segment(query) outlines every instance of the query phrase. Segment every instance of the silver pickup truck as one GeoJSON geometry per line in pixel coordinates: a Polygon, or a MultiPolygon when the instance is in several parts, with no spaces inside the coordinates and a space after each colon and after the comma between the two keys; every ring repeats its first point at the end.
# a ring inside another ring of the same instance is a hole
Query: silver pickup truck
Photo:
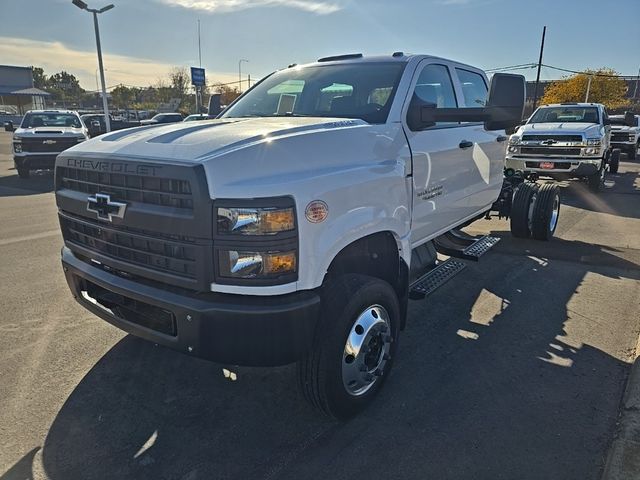
{"type": "Polygon", "coordinates": [[[560,180],[571,178],[586,179],[592,191],[597,192],[602,188],[607,170],[615,174],[618,169],[620,150],[611,146],[611,122],[603,105],[592,103],[564,103],[541,106],[537,109],[525,124],[519,127],[509,140],[506,158],[506,167],[529,174],[544,175],[560,180]]]}

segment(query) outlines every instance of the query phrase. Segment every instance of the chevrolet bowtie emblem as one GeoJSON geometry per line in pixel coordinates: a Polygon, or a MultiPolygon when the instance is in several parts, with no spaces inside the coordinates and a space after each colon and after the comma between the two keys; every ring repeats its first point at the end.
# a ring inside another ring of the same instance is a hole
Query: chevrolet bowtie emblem
{"type": "Polygon", "coordinates": [[[114,217],[123,219],[127,204],[122,202],[112,201],[109,194],[96,193],[95,195],[88,197],[87,209],[89,212],[96,213],[98,219],[105,220],[112,222],[114,217]]]}
{"type": "Polygon", "coordinates": [[[43,143],[44,144],[50,145],[51,144],[55,144],[58,142],[55,140],[44,140],[43,143]]]}
{"type": "Polygon", "coordinates": [[[556,143],[556,141],[552,139],[548,139],[541,142],[542,145],[552,145],[556,143]]]}

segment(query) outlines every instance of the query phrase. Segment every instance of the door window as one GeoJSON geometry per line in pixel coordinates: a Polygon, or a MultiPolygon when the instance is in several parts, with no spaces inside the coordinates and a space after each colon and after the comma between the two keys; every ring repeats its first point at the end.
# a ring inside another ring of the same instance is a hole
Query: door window
{"type": "Polygon", "coordinates": [[[483,76],[475,72],[470,71],[458,68],[455,69],[461,84],[464,104],[465,107],[472,108],[483,108],[486,104],[488,89],[483,76]]]}
{"type": "MultiPolygon", "coordinates": [[[[457,102],[450,74],[448,69],[445,65],[435,64],[429,64],[423,68],[419,76],[415,87],[414,94],[423,101],[436,104],[437,108],[457,108],[457,102]]],[[[454,125],[458,122],[438,122],[436,126],[450,125],[454,125]]]]}

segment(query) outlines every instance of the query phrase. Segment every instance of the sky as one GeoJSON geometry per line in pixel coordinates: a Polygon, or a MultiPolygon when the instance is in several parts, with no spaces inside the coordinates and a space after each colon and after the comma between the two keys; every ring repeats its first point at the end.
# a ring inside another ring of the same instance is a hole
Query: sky
{"type": "MultiPolygon", "coordinates": [[[[608,66],[625,75],[636,75],[640,66],[640,0],[364,0],[85,0],[90,7],[99,8],[111,2],[116,6],[99,17],[107,85],[145,86],[154,84],[176,66],[198,66],[197,21],[201,27],[202,66],[206,69],[208,83],[238,80],[238,62],[242,58],[243,79],[249,73],[254,81],[291,63],[307,63],[323,56],[347,53],[390,54],[395,51],[432,54],[488,69],[511,65],[537,62],[543,25],[548,26],[543,63],[573,70],[608,66]]],[[[95,90],[97,62],[92,16],[76,7],[68,0],[0,0],[0,64],[43,67],[47,75],[63,70],[76,74],[85,90],[95,90]]],[[[541,79],[546,80],[560,78],[563,73],[543,69],[541,79]]],[[[529,79],[535,79],[535,68],[520,71],[529,79]]]]}

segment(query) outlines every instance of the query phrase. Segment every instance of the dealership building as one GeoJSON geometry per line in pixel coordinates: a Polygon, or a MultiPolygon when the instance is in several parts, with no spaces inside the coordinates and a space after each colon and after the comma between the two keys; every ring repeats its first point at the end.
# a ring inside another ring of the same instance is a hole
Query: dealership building
{"type": "Polygon", "coordinates": [[[0,65],[0,114],[9,115],[22,115],[26,110],[44,108],[45,98],[51,94],[34,87],[32,67],[27,67],[0,65]]]}

